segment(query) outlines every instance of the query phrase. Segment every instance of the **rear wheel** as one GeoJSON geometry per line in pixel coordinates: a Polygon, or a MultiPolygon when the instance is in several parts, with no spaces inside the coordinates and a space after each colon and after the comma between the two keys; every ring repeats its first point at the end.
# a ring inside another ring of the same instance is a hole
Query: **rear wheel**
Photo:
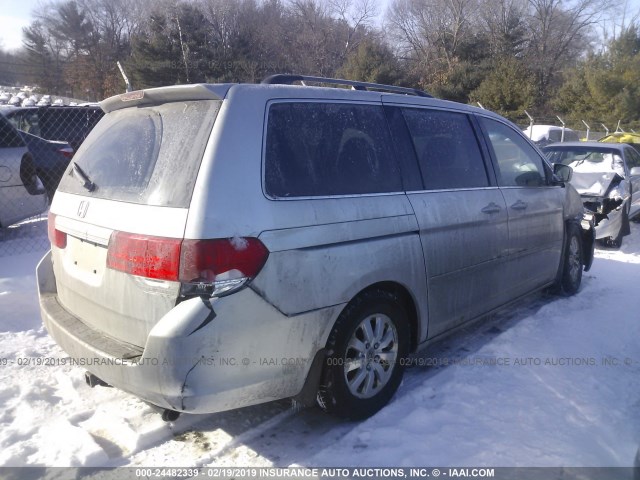
{"type": "Polygon", "coordinates": [[[403,364],[409,350],[409,330],[407,313],[400,299],[393,293],[377,289],[366,292],[355,299],[347,306],[338,319],[328,341],[327,349],[330,353],[323,370],[318,397],[318,404],[328,412],[352,419],[362,419],[373,415],[389,401],[399,386],[403,375],[403,364]]]}

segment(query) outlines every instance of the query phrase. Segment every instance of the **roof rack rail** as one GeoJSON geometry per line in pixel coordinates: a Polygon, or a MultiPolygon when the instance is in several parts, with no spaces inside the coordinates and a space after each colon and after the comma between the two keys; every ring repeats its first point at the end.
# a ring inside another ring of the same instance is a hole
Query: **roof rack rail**
{"type": "Polygon", "coordinates": [[[369,90],[403,94],[423,97],[434,98],[430,94],[418,89],[381,84],[340,79],[329,78],[313,76],[288,74],[276,74],[267,77],[262,80],[261,84],[267,84],[271,85],[276,84],[292,85],[295,82],[300,82],[305,86],[305,82],[309,82],[330,84],[351,86],[354,90],[369,91],[369,90]]]}

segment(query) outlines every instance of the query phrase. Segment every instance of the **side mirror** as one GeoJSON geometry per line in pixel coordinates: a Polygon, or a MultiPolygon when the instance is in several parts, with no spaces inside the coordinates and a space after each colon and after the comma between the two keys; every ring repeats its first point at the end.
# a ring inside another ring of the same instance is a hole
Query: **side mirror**
{"type": "Polygon", "coordinates": [[[555,163],[553,166],[553,171],[555,176],[562,182],[568,182],[572,179],[573,170],[570,166],[559,163],[555,163]]]}
{"type": "Polygon", "coordinates": [[[640,176],[640,167],[633,167],[630,171],[630,176],[640,176]]]}

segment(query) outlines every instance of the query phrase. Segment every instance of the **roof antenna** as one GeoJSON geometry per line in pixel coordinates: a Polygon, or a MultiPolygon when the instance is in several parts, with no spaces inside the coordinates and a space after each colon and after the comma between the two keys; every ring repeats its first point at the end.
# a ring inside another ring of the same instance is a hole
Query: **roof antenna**
{"type": "Polygon", "coordinates": [[[124,69],[119,61],[117,61],[117,65],[125,82],[126,86],[126,92],[130,92],[133,90],[130,82],[124,70],[124,69]]]}

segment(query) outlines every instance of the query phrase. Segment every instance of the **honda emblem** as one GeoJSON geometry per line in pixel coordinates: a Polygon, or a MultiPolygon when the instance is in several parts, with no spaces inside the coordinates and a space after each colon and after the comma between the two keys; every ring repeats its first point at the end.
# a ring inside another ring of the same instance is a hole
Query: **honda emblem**
{"type": "Polygon", "coordinates": [[[77,212],[77,216],[80,218],[85,218],[89,205],[89,201],[81,201],[78,208],[77,212]]]}

